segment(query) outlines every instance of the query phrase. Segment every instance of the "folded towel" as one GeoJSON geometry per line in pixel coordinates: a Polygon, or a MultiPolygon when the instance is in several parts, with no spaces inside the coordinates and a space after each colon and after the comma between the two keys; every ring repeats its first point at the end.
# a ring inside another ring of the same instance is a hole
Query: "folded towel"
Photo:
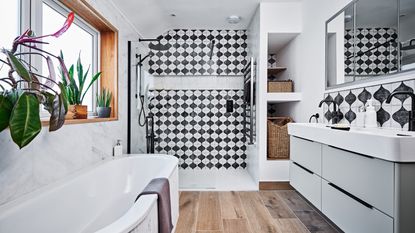
{"type": "Polygon", "coordinates": [[[173,228],[171,212],[171,206],[170,193],[169,180],[166,178],[157,178],[152,180],[138,196],[135,201],[137,201],[139,197],[143,195],[154,194],[158,194],[158,217],[159,233],[171,233],[173,228]]]}

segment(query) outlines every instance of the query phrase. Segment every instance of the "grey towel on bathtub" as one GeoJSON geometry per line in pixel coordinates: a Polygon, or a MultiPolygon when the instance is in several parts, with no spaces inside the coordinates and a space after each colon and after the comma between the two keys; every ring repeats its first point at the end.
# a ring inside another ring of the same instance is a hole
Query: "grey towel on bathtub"
{"type": "Polygon", "coordinates": [[[137,201],[139,197],[143,195],[154,194],[158,194],[158,217],[159,233],[171,233],[173,228],[171,212],[171,206],[170,193],[169,180],[166,178],[157,178],[152,180],[138,196],[135,201],[137,201]]]}

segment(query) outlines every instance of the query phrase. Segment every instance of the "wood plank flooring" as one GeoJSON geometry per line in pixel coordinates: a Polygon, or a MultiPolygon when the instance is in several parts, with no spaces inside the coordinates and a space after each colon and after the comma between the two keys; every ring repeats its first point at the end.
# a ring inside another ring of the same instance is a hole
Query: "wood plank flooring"
{"type": "Polygon", "coordinates": [[[279,190],[275,191],[243,192],[181,192],[180,197],[180,215],[175,232],[178,233],[338,233],[338,231],[333,227],[316,211],[294,190],[279,190]]]}

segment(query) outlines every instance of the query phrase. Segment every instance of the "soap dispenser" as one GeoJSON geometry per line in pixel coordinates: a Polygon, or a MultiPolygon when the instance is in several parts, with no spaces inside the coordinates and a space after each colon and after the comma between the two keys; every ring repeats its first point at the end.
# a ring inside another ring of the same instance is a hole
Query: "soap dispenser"
{"type": "Polygon", "coordinates": [[[358,127],[362,127],[362,129],[365,125],[365,117],[366,111],[364,105],[360,105],[362,106],[358,107],[356,115],[356,126],[358,127]]]}
{"type": "Polygon", "coordinates": [[[371,99],[367,100],[367,101],[365,117],[365,127],[368,128],[376,128],[377,126],[377,114],[374,106],[373,105],[373,101],[374,100],[371,99]]]}
{"type": "Polygon", "coordinates": [[[117,140],[117,144],[114,146],[113,151],[113,155],[114,157],[118,157],[122,155],[123,154],[122,149],[121,140],[117,140]]]}

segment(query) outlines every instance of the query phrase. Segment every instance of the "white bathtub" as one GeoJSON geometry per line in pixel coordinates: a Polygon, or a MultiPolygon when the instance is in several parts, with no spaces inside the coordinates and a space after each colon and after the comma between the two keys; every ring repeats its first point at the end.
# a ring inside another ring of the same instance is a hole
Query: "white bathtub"
{"type": "Polygon", "coordinates": [[[178,217],[178,159],[172,156],[160,155],[135,155],[102,162],[91,169],[72,176],[65,180],[25,196],[5,205],[0,208],[0,233],[88,233],[92,232],[107,233],[125,233],[129,232],[140,233],[158,233],[157,208],[157,195],[144,195],[134,202],[137,196],[153,178],[163,177],[169,178],[171,195],[173,225],[176,225],[178,217]]]}

